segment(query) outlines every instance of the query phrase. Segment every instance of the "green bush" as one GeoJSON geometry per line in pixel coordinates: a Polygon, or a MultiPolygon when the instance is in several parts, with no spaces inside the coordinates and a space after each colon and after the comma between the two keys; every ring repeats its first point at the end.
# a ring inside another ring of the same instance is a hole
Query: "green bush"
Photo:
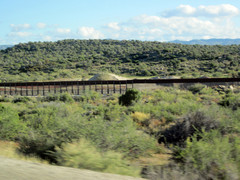
{"type": "Polygon", "coordinates": [[[29,114],[25,114],[23,118],[28,124],[27,135],[21,136],[19,138],[20,151],[28,155],[32,155],[33,154],[45,159],[49,160],[54,163],[54,158],[48,152],[53,150],[55,146],[59,146],[64,142],[69,142],[74,139],[78,139],[79,137],[78,129],[81,123],[76,123],[76,119],[72,118],[71,113],[72,113],[68,106],[63,103],[59,102],[52,102],[48,103],[39,104],[37,108],[35,107],[29,114]]]}
{"type": "Polygon", "coordinates": [[[61,95],[57,94],[48,94],[42,98],[41,101],[44,102],[58,101],[59,101],[60,96],[59,98],[59,96],[61,95]]]}
{"type": "Polygon", "coordinates": [[[73,100],[72,96],[68,93],[62,93],[64,94],[60,94],[59,100],[63,102],[71,103],[75,101],[73,100]]]}
{"type": "Polygon", "coordinates": [[[55,94],[49,94],[41,99],[42,102],[47,102],[56,101],[60,101],[68,103],[70,103],[74,102],[74,100],[70,94],[66,92],[65,93],[55,94]]]}
{"type": "Polygon", "coordinates": [[[98,92],[94,91],[85,91],[85,93],[80,95],[81,96],[73,96],[73,99],[77,102],[95,102],[99,100],[100,100],[101,96],[102,95],[98,92]]]}
{"type": "Polygon", "coordinates": [[[13,98],[13,97],[5,95],[6,96],[0,96],[0,102],[11,102],[13,98]]]}
{"type": "Polygon", "coordinates": [[[37,148],[41,149],[36,153],[40,153],[39,156],[45,156],[49,150],[52,150],[52,147],[64,143],[71,142],[80,138],[84,138],[88,139],[96,145],[100,149],[104,151],[111,150],[117,151],[122,153],[129,157],[135,158],[146,154],[150,150],[154,150],[156,143],[154,139],[140,131],[138,131],[134,123],[128,117],[125,113],[121,113],[121,111],[124,107],[117,105],[112,110],[120,113],[119,116],[112,115],[105,111],[109,107],[95,106],[87,103],[77,104],[67,104],[59,102],[46,102],[40,104],[22,117],[28,124],[28,136],[20,139],[21,148],[21,152],[34,153],[36,144],[38,144],[37,148]],[[51,145],[47,145],[43,142],[49,142],[51,145]]]}
{"type": "Polygon", "coordinates": [[[127,106],[131,105],[135,102],[137,102],[140,98],[140,94],[138,90],[132,89],[128,89],[125,94],[121,95],[119,98],[119,104],[122,105],[127,106]]]}
{"type": "Polygon", "coordinates": [[[105,151],[104,153],[100,153],[95,146],[94,146],[84,139],[79,140],[79,141],[71,143],[67,143],[63,144],[60,148],[56,146],[56,153],[54,153],[56,157],[58,164],[70,167],[87,169],[104,172],[111,173],[134,176],[139,176],[140,170],[140,169],[129,165],[131,164],[125,159],[123,159],[123,155],[119,153],[111,151],[105,151]]]}
{"type": "Polygon", "coordinates": [[[25,103],[32,100],[30,99],[32,98],[25,96],[21,96],[17,97],[13,97],[15,98],[11,101],[14,103],[16,103],[20,102],[25,103]]]}
{"type": "Polygon", "coordinates": [[[26,130],[26,125],[21,121],[19,119],[18,113],[13,109],[9,107],[5,106],[4,106],[0,104],[0,139],[3,140],[14,140],[18,139],[20,135],[24,134],[26,130]]]}
{"type": "Polygon", "coordinates": [[[204,85],[202,84],[195,84],[193,85],[189,87],[188,86],[188,90],[192,92],[194,94],[198,93],[207,86],[204,85]]]}
{"type": "Polygon", "coordinates": [[[235,137],[231,135],[226,136],[222,136],[220,132],[216,130],[207,133],[203,131],[203,133],[194,135],[190,140],[190,137],[187,141],[186,148],[181,151],[180,156],[188,164],[196,169],[200,170],[205,177],[203,179],[239,179],[240,175],[240,160],[239,156],[240,150],[240,142],[239,137],[235,137]],[[202,136],[201,137],[200,141],[198,136],[202,136]]]}
{"type": "Polygon", "coordinates": [[[219,105],[226,107],[229,107],[233,110],[237,110],[240,106],[240,95],[238,94],[226,94],[223,99],[219,102],[219,105]]]}
{"type": "Polygon", "coordinates": [[[36,156],[48,161],[52,163],[56,163],[56,159],[51,152],[53,152],[55,151],[54,147],[58,145],[58,146],[62,143],[53,138],[47,137],[37,132],[30,132],[26,135],[20,136],[19,141],[18,139],[19,144],[18,151],[28,156],[36,156]]]}

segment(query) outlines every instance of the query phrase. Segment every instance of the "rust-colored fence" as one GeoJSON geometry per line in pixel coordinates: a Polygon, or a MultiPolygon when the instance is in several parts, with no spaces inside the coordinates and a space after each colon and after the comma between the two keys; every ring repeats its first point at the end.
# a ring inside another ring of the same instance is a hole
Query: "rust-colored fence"
{"type": "Polygon", "coordinates": [[[160,86],[170,86],[175,84],[184,85],[182,86],[198,83],[202,83],[207,85],[212,86],[220,84],[235,85],[240,85],[240,78],[200,78],[198,79],[145,79],[123,80],[96,81],[63,81],[41,82],[18,82],[0,83],[0,95],[9,95],[32,96],[44,96],[50,93],[60,93],[67,92],[73,95],[79,95],[84,92],[93,90],[102,93],[102,94],[123,93],[129,88],[134,88],[138,89],[152,87],[156,88],[160,86]]]}

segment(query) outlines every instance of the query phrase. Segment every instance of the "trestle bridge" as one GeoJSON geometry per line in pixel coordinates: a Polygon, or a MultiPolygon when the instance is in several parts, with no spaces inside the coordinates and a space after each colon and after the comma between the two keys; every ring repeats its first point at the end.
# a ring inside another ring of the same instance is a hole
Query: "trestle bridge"
{"type": "Polygon", "coordinates": [[[8,82],[0,83],[0,95],[23,96],[44,96],[48,94],[52,94],[61,93],[67,92],[73,95],[79,95],[87,91],[96,91],[102,94],[124,93],[127,89],[131,88],[135,88],[140,90],[145,89],[156,89],[162,86],[174,86],[185,87],[194,84],[199,83],[204,84],[208,86],[227,85],[240,85],[240,78],[197,78],[193,79],[144,79],[122,80],[115,80],[93,81],[62,81],[40,82],[8,82]]]}

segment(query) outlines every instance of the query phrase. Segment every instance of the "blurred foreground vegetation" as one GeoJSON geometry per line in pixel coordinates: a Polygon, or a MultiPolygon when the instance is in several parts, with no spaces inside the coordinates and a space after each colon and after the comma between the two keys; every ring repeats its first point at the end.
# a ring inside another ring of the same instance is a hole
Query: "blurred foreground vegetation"
{"type": "Polygon", "coordinates": [[[45,97],[18,97],[4,96],[0,97],[0,138],[2,142],[0,146],[4,146],[4,142],[11,141],[16,143],[17,153],[29,157],[37,157],[53,164],[94,170],[104,172],[115,173],[134,176],[140,176],[151,179],[240,179],[240,91],[236,86],[234,90],[226,89],[214,89],[200,85],[195,85],[186,89],[170,88],[166,87],[155,91],[138,92],[137,90],[130,90],[124,95],[116,95],[103,96],[95,92],[90,91],[80,96],[73,96],[66,94],[49,95],[45,97]]]}

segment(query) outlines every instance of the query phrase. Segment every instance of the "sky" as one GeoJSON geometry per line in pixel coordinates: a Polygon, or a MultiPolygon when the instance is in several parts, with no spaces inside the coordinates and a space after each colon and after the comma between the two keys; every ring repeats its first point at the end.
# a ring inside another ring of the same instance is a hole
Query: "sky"
{"type": "Polygon", "coordinates": [[[188,40],[197,39],[222,38],[240,38],[240,0],[142,0],[0,0],[0,45],[8,45],[28,42],[43,41],[54,41],[66,39],[106,39],[129,40],[156,41],[188,40]]]}

